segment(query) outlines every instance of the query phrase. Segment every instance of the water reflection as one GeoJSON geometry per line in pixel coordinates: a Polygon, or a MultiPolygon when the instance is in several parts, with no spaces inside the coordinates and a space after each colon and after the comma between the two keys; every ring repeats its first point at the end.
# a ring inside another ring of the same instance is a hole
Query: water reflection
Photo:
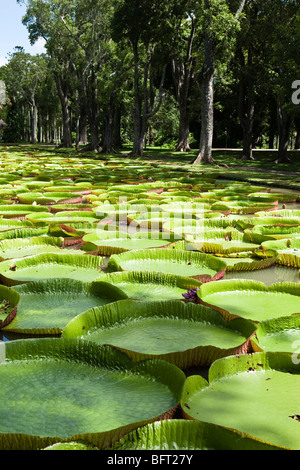
{"type": "Polygon", "coordinates": [[[231,272],[225,274],[224,279],[247,279],[259,281],[264,283],[268,286],[276,282],[291,282],[298,283],[300,282],[299,269],[295,268],[289,268],[277,266],[273,266],[268,268],[260,270],[255,271],[243,272],[231,272]]]}

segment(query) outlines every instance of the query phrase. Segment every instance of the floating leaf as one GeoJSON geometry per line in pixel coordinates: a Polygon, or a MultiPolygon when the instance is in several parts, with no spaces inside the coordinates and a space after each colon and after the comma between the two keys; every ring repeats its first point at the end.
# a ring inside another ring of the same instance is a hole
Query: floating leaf
{"type": "Polygon", "coordinates": [[[294,419],[298,412],[299,400],[298,392],[299,388],[299,365],[292,361],[292,353],[280,353],[255,353],[251,355],[230,356],[215,361],[209,371],[209,382],[197,375],[188,378],[185,384],[183,397],[181,403],[186,417],[231,429],[276,446],[288,449],[300,450],[300,432],[299,423],[294,419]]]}
{"type": "Polygon", "coordinates": [[[251,280],[224,280],[202,284],[197,293],[200,301],[207,305],[217,308],[226,318],[238,317],[242,317],[252,321],[257,322],[276,317],[300,313],[300,284],[294,283],[275,283],[268,287],[262,282],[251,280]]]}
{"type": "Polygon", "coordinates": [[[163,300],[182,299],[182,294],[191,288],[195,288],[201,286],[201,282],[194,279],[178,275],[152,272],[143,272],[119,272],[101,275],[101,278],[95,282],[103,282],[112,284],[118,287],[130,298],[140,300],[147,300],[156,301],[163,300]]]}
{"type": "Polygon", "coordinates": [[[100,344],[109,344],[123,351],[133,359],[138,361],[153,358],[159,358],[172,363],[183,369],[210,365],[216,358],[232,354],[241,354],[247,352],[249,347],[249,338],[255,330],[253,324],[244,320],[237,320],[227,323],[218,312],[210,308],[194,304],[175,301],[151,302],[141,302],[128,299],[123,301],[115,302],[103,307],[91,309],[70,320],[63,333],[63,337],[79,337],[88,341],[94,341],[100,344]]]}
{"type": "Polygon", "coordinates": [[[16,333],[20,333],[34,335],[51,334],[56,335],[60,334],[69,321],[75,316],[93,307],[100,306],[113,301],[124,299],[124,293],[114,286],[105,286],[105,290],[97,283],[88,283],[71,279],[53,279],[49,280],[33,282],[13,287],[20,297],[16,318],[3,330],[16,333]]]}
{"type": "Polygon", "coordinates": [[[23,258],[8,260],[0,263],[0,278],[3,284],[11,286],[39,280],[62,278],[81,280],[85,282],[90,282],[101,276],[101,270],[103,262],[102,258],[89,255],[57,254],[40,254],[23,258]]]}
{"type": "Polygon", "coordinates": [[[180,399],[185,377],[180,369],[164,361],[156,360],[134,363],[124,354],[108,346],[100,346],[94,343],[79,340],[56,338],[19,340],[1,344],[1,357],[0,378],[1,382],[0,399],[1,420],[0,425],[0,449],[19,450],[41,449],[58,442],[83,441],[101,448],[110,446],[118,439],[128,432],[140,426],[163,417],[172,417],[180,399]]]}
{"type": "Polygon", "coordinates": [[[205,254],[182,250],[170,250],[154,249],[152,250],[136,250],[116,255],[111,256],[108,264],[113,270],[134,271],[152,271],[176,274],[183,276],[193,276],[206,275],[212,277],[227,266],[222,260],[219,260],[213,256],[205,254]]]}

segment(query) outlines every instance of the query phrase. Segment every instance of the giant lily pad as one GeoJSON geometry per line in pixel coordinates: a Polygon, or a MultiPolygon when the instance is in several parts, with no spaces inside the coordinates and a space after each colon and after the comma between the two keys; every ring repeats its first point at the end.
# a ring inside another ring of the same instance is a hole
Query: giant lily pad
{"type": "Polygon", "coordinates": [[[258,243],[260,244],[265,241],[272,240],[288,239],[299,238],[300,236],[300,225],[296,226],[283,226],[274,224],[273,226],[255,226],[252,230],[246,229],[244,234],[251,239],[252,239],[254,243],[258,243]]]}
{"type": "Polygon", "coordinates": [[[32,282],[14,287],[14,289],[20,296],[20,300],[16,317],[4,330],[16,333],[31,334],[31,335],[42,334],[60,334],[69,321],[78,314],[93,307],[104,305],[107,303],[122,299],[126,296],[116,287],[109,285],[103,289],[101,284],[93,283],[88,283],[71,279],[50,279],[52,280],[32,282]]]}
{"type": "Polygon", "coordinates": [[[4,205],[0,206],[0,216],[4,218],[4,219],[19,218],[24,217],[29,214],[32,213],[36,213],[43,212],[43,213],[48,210],[47,207],[43,206],[39,206],[27,205],[15,204],[17,205],[4,205]]]}
{"type": "Polygon", "coordinates": [[[162,237],[160,233],[154,235],[146,233],[138,233],[131,235],[125,232],[120,232],[96,230],[95,232],[87,234],[83,238],[84,244],[83,248],[86,250],[97,250],[101,256],[107,256],[132,250],[155,248],[167,246],[170,242],[167,237],[162,237]]]}
{"type": "Polygon", "coordinates": [[[112,284],[118,287],[130,298],[138,300],[147,300],[154,301],[163,300],[182,299],[182,294],[186,292],[186,290],[201,286],[201,282],[194,279],[178,275],[152,272],[143,271],[139,272],[120,272],[101,274],[101,279],[94,282],[103,282],[112,284]]]}
{"type": "Polygon", "coordinates": [[[30,225],[31,226],[22,228],[22,227],[18,228],[14,228],[3,232],[0,229],[0,240],[26,239],[28,240],[34,237],[39,238],[48,234],[49,228],[45,226],[41,227],[35,227],[30,224],[30,225]]]}
{"type": "Polygon", "coordinates": [[[275,283],[268,287],[263,283],[258,281],[257,280],[224,280],[216,282],[210,282],[202,285],[197,292],[200,301],[217,308],[226,318],[237,316],[245,318],[255,322],[259,322],[264,320],[281,316],[287,316],[296,313],[300,313],[300,285],[296,283],[275,283]]]}
{"type": "Polygon", "coordinates": [[[11,286],[33,281],[57,278],[68,278],[90,282],[98,278],[101,274],[101,270],[103,259],[91,255],[55,254],[44,254],[29,256],[25,258],[21,258],[4,261],[0,263],[0,278],[3,284],[11,286]]]}
{"type": "Polygon", "coordinates": [[[268,253],[271,249],[271,254],[275,252],[276,261],[279,265],[288,266],[294,268],[300,268],[300,238],[295,238],[293,239],[286,239],[274,241],[266,241],[261,244],[262,248],[268,253]]]}
{"type": "Polygon", "coordinates": [[[17,309],[20,301],[20,295],[16,291],[5,286],[0,286],[0,328],[2,328],[9,324],[15,317],[17,313],[17,309]]]}
{"type": "Polygon", "coordinates": [[[79,213],[72,211],[69,212],[59,212],[55,214],[48,213],[42,212],[38,214],[34,213],[27,214],[26,218],[34,224],[39,223],[44,223],[50,225],[55,225],[77,223],[75,224],[83,223],[81,224],[92,223],[96,223],[100,221],[93,212],[83,211],[79,213]]]}
{"type": "Polygon", "coordinates": [[[108,265],[115,270],[132,271],[152,271],[169,273],[174,274],[179,274],[183,276],[203,276],[212,277],[226,268],[226,263],[213,256],[201,253],[183,250],[170,250],[155,249],[151,250],[136,250],[116,255],[111,256],[108,265]]]}
{"type": "Polygon", "coordinates": [[[293,353],[293,362],[300,363],[299,359],[300,331],[300,315],[291,315],[293,316],[281,317],[264,321],[259,323],[255,334],[251,339],[252,347],[254,351],[264,351],[268,352],[270,351],[289,352],[293,353]]]}
{"type": "Polygon", "coordinates": [[[292,353],[269,353],[255,353],[251,355],[230,356],[215,361],[210,368],[208,382],[200,376],[192,376],[187,379],[181,404],[186,416],[193,419],[229,428],[259,439],[263,442],[289,449],[300,450],[299,405],[300,365],[293,362],[292,353]]]}
{"type": "Polygon", "coordinates": [[[94,343],[78,340],[54,338],[20,340],[0,344],[1,350],[0,378],[1,382],[0,401],[0,445],[2,449],[38,449],[62,440],[69,441],[79,440],[88,442],[100,448],[107,447],[127,432],[161,417],[171,417],[180,399],[185,377],[182,371],[175,366],[164,361],[152,360],[136,363],[132,362],[126,355],[108,346],[100,346],[94,343]]]}
{"type": "Polygon", "coordinates": [[[0,233],[9,231],[10,230],[20,229],[22,228],[33,227],[33,223],[27,220],[18,220],[4,219],[0,219],[0,233]]]}
{"type": "MultiPolygon", "coordinates": [[[[209,423],[193,420],[173,419],[154,422],[132,431],[125,436],[118,442],[114,444],[110,450],[118,451],[141,450],[156,450],[160,451],[173,450],[188,450],[192,451],[199,450],[274,450],[283,448],[263,442],[249,435],[209,423]]],[[[187,464],[193,461],[192,456],[184,455],[180,458],[180,462],[187,464]]]]}
{"type": "Polygon", "coordinates": [[[72,199],[75,201],[80,202],[82,198],[81,198],[80,194],[64,192],[56,192],[46,193],[37,192],[33,193],[28,193],[18,194],[18,200],[22,203],[26,204],[35,203],[40,205],[44,204],[55,204],[59,202],[63,203],[64,201],[68,201],[72,199]]]}
{"type": "Polygon", "coordinates": [[[247,239],[243,233],[238,232],[234,230],[230,231],[227,230],[213,231],[208,230],[203,233],[202,237],[192,237],[186,236],[187,245],[189,249],[199,250],[207,253],[226,254],[242,252],[248,251],[253,252],[259,248],[259,244],[252,243],[247,239]]]}
{"type": "Polygon", "coordinates": [[[28,240],[27,238],[13,239],[0,241],[0,261],[28,256],[43,253],[62,253],[61,248],[63,245],[63,239],[55,237],[33,237],[28,240]]]}
{"type": "Polygon", "coordinates": [[[211,364],[216,358],[231,354],[240,354],[248,352],[249,344],[249,338],[255,330],[253,324],[244,320],[233,320],[227,323],[218,312],[210,308],[194,304],[175,301],[149,302],[142,302],[128,299],[110,304],[106,306],[92,309],[80,314],[69,322],[63,332],[63,337],[79,337],[88,341],[94,341],[100,344],[110,344],[126,353],[134,360],[142,360],[152,358],[160,358],[172,363],[183,369],[199,366],[206,366],[211,364]]]}

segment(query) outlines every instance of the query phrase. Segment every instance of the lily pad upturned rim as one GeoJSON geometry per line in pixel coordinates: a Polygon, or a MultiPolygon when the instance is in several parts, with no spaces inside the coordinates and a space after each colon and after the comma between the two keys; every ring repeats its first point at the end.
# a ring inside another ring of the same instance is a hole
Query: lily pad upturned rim
{"type": "Polygon", "coordinates": [[[213,308],[175,300],[159,301],[143,301],[129,299],[117,301],[100,307],[92,308],[73,318],[65,327],[62,336],[66,338],[71,337],[76,337],[84,340],[93,341],[93,333],[102,330],[128,325],[131,321],[136,323],[144,319],[161,319],[180,320],[207,324],[239,334],[241,338],[241,344],[226,348],[215,345],[200,345],[183,350],[177,350],[174,343],[174,351],[156,354],[137,351],[133,348],[112,344],[112,346],[126,353],[132,360],[137,361],[154,358],[158,358],[174,364],[184,370],[194,367],[211,365],[214,360],[229,354],[244,354],[250,351],[250,339],[254,333],[256,328],[253,323],[243,319],[234,319],[228,322],[213,308]]]}
{"type": "MultiPolygon", "coordinates": [[[[300,314],[295,314],[290,316],[278,317],[262,321],[257,325],[257,329],[252,337],[250,341],[252,346],[253,352],[268,352],[268,350],[260,344],[261,339],[265,336],[270,336],[275,335],[282,332],[286,330],[295,329],[300,330],[300,314]]],[[[295,353],[296,359],[299,363],[299,349],[293,349],[292,347],[293,351],[291,352],[295,353]]],[[[281,352],[280,347],[278,347],[278,351],[281,352]]],[[[297,344],[298,346],[298,339],[297,344]]]]}
{"type": "Polygon", "coordinates": [[[272,240],[266,241],[261,243],[263,251],[270,253],[274,253],[274,256],[276,256],[276,263],[280,265],[289,267],[294,268],[300,268],[300,238],[286,238],[288,239],[272,240]],[[297,252],[294,251],[296,248],[297,252]]]}
{"type": "MultiPolygon", "coordinates": [[[[156,284],[166,286],[175,287],[182,289],[182,290],[196,288],[201,286],[203,283],[195,279],[183,276],[172,274],[150,271],[131,271],[129,272],[115,272],[109,273],[103,272],[100,278],[95,280],[94,282],[109,283],[116,285],[124,283],[134,283],[143,285],[144,284],[156,284]]],[[[122,285],[119,289],[123,290],[122,285]]],[[[140,299],[131,298],[134,300],[138,300],[140,299]]],[[[179,298],[182,300],[182,297],[179,298]]]]}
{"type": "MultiPolygon", "coordinates": [[[[250,291],[273,292],[278,292],[300,297],[300,284],[292,282],[276,282],[268,286],[264,283],[260,281],[247,279],[227,279],[219,281],[214,281],[202,284],[197,291],[198,302],[216,309],[223,315],[225,319],[237,318],[237,315],[231,313],[227,310],[221,307],[209,303],[204,300],[205,295],[222,292],[239,291],[250,291]]],[[[253,320],[254,323],[257,323],[257,320],[253,320]]]]}
{"type": "Polygon", "coordinates": [[[34,255],[22,258],[6,260],[0,263],[0,279],[3,284],[8,286],[12,286],[25,283],[30,281],[17,280],[10,277],[9,274],[14,268],[14,267],[22,269],[22,267],[32,266],[40,264],[62,264],[60,265],[69,264],[78,267],[90,267],[97,270],[103,266],[103,258],[96,256],[81,254],[77,255],[65,253],[60,254],[54,253],[56,254],[44,254],[34,255]]]}
{"type": "MultiPolygon", "coordinates": [[[[28,294],[32,296],[33,295],[43,298],[43,295],[51,294],[54,295],[67,293],[70,294],[80,294],[85,297],[90,295],[96,297],[107,300],[109,302],[115,302],[127,298],[125,294],[118,287],[111,285],[105,285],[104,290],[101,284],[91,282],[89,283],[78,280],[65,278],[57,278],[59,279],[54,279],[35,281],[14,286],[14,289],[5,288],[11,292],[15,291],[19,297],[19,305],[22,301],[22,297],[28,294]]],[[[23,328],[19,326],[14,326],[14,322],[9,322],[3,330],[7,332],[35,335],[60,335],[64,329],[49,323],[49,327],[39,327],[35,326],[31,328],[27,327],[23,328]]],[[[51,312],[47,312],[47,318],[49,315],[51,321],[51,312]]],[[[19,307],[19,313],[20,315],[21,304],[19,307]]],[[[0,285],[0,294],[1,292],[1,287],[5,287],[0,285]]]]}
{"type": "MultiPolygon", "coordinates": [[[[212,269],[216,274],[225,269],[227,265],[225,262],[209,254],[184,250],[147,249],[144,250],[133,250],[119,254],[112,255],[108,262],[108,266],[118,271],[127,271],[122,266],[122,262],[130,260],[148,260],[146,259],[155,260],[161,260],[173,262],[178,264],[179,272],[181,263],[199,265],[199,275],[201,275],[201,266],[212,269]]],[[[187,276],[190,277],[194,277],[197,275],[187,276]]]]}
{"type": "Polygon", "coordinates": [[[222,450],[280,450],[281,448],[240,432],[210,423],[203,422],[198,420],[180,419],[176,419],[158,421],[148,424],[130,432],[112,446],[109,450],[118,451],[141,450],[162,450],[162,441],[163,443],[163,450],[222,450]]]}
{"type": "Polygon", "coordinates": [[[2,320],[0,320],[0,329],[4,328],[7,325],[14,319],[17,313],[18,306],[20,302],[20,294],[15,290],[3,285],[0,285],[0,300],[3,301],[8,301],[9,303],[8,313],[6,317],[2,320]]]}
{"type": "MultiPolygon", "coordinates": [[[[235,356],[229,356],[216,360],[209,369],[208,380],[198,375],[189,376],[185,383],[181,404],[185,419],[199,419],[201,422],[201,417],[195,418],[190,411],[189,401],[193,396],[198,394],[202,390],[208,387],[213,387],[213,384],[227,378],[245,374],[245,373],[254,374],[261,371],[276,370],[283,373],[299,375],[299,364],[292,361],[292,353],[264,352],[255,352],[251,354],[235,356]]],[[[288,447],[271,442],[261,441],[276,446],[281,449],[292,450],[288,447]]],[[[246,436],[257,438],[259,436],[253,436],[244,431],[238,430],[246,436]]],[[[225,427],[238,431],[229,425],[225,427]]],[[[213,423],[219,425],[221,423],[213,423]]]]}
{"type": "MultiPolygon", "coordinates": [[[[48,247],[57,248],[58,254],[63,245],[63,238],[59,237],[50,237],[34,236],[29,239],[25,238],[18,238],[1,240],[0,236],[0,261],[4,261],[8,259],[16,258],[16,256],[5,257],[5,251],[11,251],[15,250],[16,255],[19,249],[21,251],[23,247],[26,253],[26,248],[31,248],[31,249],[45,247],[45,254],[48,247]]],[[[17,258],[26,257],[22,253],[17,258]]]]}
{"type": "Polygon", "coordinates": [[[68,362],[74,361],[89,365],[95,368],[114,370],[122,375],[129,371],[133,374],[151,377],[167,387],[173,398],[174,406],[158,416],[145,417],[142,421],[129,423],[108,431],[104,431],[72,435],[62,439],[58,435],[54,436],[41,436],[29,434],[0,433],[0,445],[2,450],[33,450],[42,449],[57,442],[83,441],[102,449],[109,447],[129,432],[145,424],[161,419],[172,418],[179,404],[182,394],[185,377],[184,373],[177,367],[164,361],[158,359],[134,362],[125,354],[107,345],[101,346],[91,342],[83,341],[79,339],[47,338],[29,339],[1,343],[1,364],[17,361],[44,360],[50,359],[56,361],[59,368],[59,361],[68,362]]]}

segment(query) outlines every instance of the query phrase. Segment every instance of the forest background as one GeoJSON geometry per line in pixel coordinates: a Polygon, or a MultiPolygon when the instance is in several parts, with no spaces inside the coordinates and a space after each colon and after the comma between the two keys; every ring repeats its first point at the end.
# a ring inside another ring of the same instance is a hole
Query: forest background
{"type": "Polygon", "coordinates": [[[300,53],[300,2],[296,0],[171,0],[167,4],[152,0],[16,0],[26,6],[26,14],[23,19],[32,45],[43,38],[46,53],[34,55],[17,46],[10,54],[8,63],[0,68],[0,80],[5,84],[6,98],[0,109],[2,142],[11,143],[23,142],[53,144],[66,148],[84,149],[104,153],[113,153],[129,145],[131,156],[142,157],[146,148],[154,146],[184,152],[197,149],[193,163],[214,163],[212,149],[242,148],[238,158],[247,161],[255,159],[253,149],[277,149],[275,163],[290,162],[290,149],[298,150],[300,146],[300,53]]]}

